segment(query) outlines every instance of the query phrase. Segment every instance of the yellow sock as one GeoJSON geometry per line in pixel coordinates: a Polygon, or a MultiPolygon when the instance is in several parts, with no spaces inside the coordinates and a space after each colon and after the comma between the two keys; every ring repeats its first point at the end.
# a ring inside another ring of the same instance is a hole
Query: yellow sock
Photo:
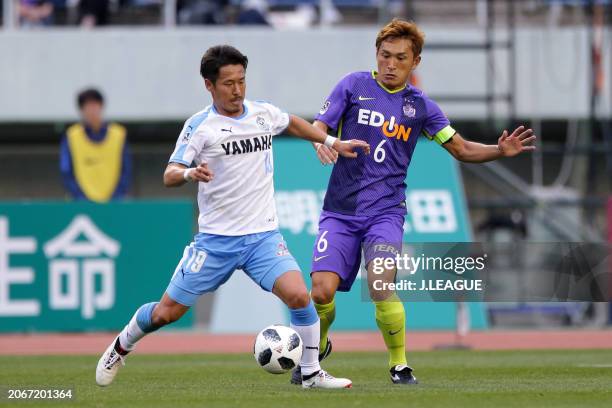
{"type": "Polygon", "coordinates": [[[315,308],[320,319],[320,341],[319,350],[321,354],[327,345],[327,341],[329,329],[333,322],[335,318],[335,300],[332,300],[330,303],[322,305],[314,303],[315,308]]]}
{"type": "Polygon", "coordinates": [[[389,368],[398,365],[403,365],[407,364],[405,352],[405,313],[404,306],[396,295],[394,295],[388,299],[378,302],[374,302],[376,310],[375,314],[377,324],[383,336],[385,344],[389,352],[389,368]]]}

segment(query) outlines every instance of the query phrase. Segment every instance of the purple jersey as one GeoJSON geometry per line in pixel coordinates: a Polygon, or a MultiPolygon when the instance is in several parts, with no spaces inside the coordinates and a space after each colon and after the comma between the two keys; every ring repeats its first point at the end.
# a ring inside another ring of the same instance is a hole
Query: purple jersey
{"type": "Polygon", "coordinates": [[[370,144],[372,151],[370,155],[361,154],[355,159],[338,158],[331,175],[323,207],[327,211],[349,215],[375,215],[383,211],[405,213],[405,178],[419,135],[423,134],[441,144],[450,139],[455,133],[441,109],[420,90],[409,85],[399,90],[390,91],[376,80],[373,72],[356,72],[347,75],[336,85],[316,118],[336,130],[339,138],[364,140],[370,144]]]}

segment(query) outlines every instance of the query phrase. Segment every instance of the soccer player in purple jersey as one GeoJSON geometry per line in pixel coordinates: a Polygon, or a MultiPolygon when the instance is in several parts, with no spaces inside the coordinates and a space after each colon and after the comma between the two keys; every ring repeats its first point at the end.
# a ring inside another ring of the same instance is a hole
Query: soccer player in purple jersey
{"type": "MultiPolygon", "coordinates": [[[[355,160],[344,159],[327,147],[333,140],[314,145],[320,160],[323,164],[335,163],[330,179],[319,224],[319,231],[314,250],[312,265],[312,295],[321,323],[320,360],[331,353],[328,331],[335,317],[334,298],[336,291],[349,291],[360,268],[362,244],[369,282],[372,276],[372,260],[376,257],[395,257],[395,252],[401,250],[405,213],[405,177],[420,134],[434,140],[460,161],[480,163],[516,155],[536,148],[530,144],[535,140],[532,130],[521,126],[509,135],[505,130],[499,138],[497,145],[488,145],[467,141],[451,127],[449,121],[436,103],[430,99],[419,89],[407,84],[411,74],[421,61],[421,52],[424,42],[424,35],[414,23],[395,19],[381,30],[376,39],[377,71],[349,73],[335,86],[316,118],[314,125],[324,131],[336,130],[338,138],[348,137],[368,141],[373,152],[369,155],[361,155],[355,160]],[[376,243],[386,243],[375,250],[371,250],[376,243]]],[[[370,295],[375,304],[375,318],[389,352],[389,368],[392,382],[399,384],[417,384],[416,379],[407,363],[405,352],[405,313],[403,305],[393,291],[374,291],[370,285],[370,295]]],[[[376,277],[386,282],[393,282],[397,271],[393,268],[376,277]]],[[[297,369],[291,381],[299,384],[300,377],[297,369]]]]}

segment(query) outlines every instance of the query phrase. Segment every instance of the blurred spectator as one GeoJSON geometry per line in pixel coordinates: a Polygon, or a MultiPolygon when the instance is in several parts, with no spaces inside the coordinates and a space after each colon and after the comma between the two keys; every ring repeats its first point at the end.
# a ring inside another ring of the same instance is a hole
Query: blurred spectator
{"type": "Polygon", "coordinates": [[[80,0],[79,5],[79,21],[81,26],[90,28],[96,26],[100,26],[107,25],[109,21],[109,10],[110,0],[80,0]]]}
{"type": "Polygon", "coordinates": [[[268,8],[269,8],[268,4],[266,0],[246,0],[242,2],[240,11],[237,18],[237,23],[243,25],[269,25],[267,18],[268,8]]]}
{"type": "Polygon", "coordinates": [[[177,0],[178,16],[178,24],[197,25],[203,24],[210,25],[227,24],[227,7],[229,4],[229,0],[177,0]]]}
{"type": "Polygon", "coordinates": [[[51,25],[53,21],[53,9],[54,11],[53,3],[49,0],[19,0],[18,13],[20,26],[25,28],[32,27],[38,27],[51,25]]]}
{"type": "Polygon", "coordinates": [[[118,124],[105,122],[103,118],[103,108],[104,102],[102,94],[97,89],[87,89],[78,94],[77,101],[81,117],[81,123],[74,124],[68,128],[61,142],[60,153],[60,168],[64,183],[71,196],[76,199],[83,199],[98,202],[106,202],[112,199],[124,197],[128,191],[132,167],[131,158],[128,148],[125,128],[118,124]]]}

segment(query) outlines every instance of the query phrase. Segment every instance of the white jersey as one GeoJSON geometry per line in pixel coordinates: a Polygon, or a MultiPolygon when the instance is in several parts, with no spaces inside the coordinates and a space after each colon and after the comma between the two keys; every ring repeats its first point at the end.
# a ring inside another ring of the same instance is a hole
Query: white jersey
{"type": "Polygon", "coordinates": [[[236,118],[219,115],[212,104],[187,120],[177,142],[176,147],[169,161],[189,166],[204,163],[214,172],[214,179],[209,183],[198,182],[199,231],[205,233],[232,236],[243,235],[274,230],[278,225],[274,199],[272,137],[282,132],[289,124],[289,115],[269,103],[244,100],[244,114],[236,118]]]}

